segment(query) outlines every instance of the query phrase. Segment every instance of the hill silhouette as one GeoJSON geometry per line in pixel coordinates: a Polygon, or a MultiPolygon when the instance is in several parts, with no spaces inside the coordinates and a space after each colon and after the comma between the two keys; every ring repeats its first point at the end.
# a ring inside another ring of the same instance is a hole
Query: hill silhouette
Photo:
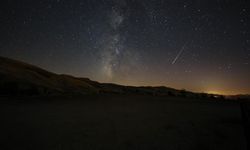
{"type": "Polygon", "coordinates": [[[141,87],[129,86],[125,86],[109,83],[100,83],[96,81],[93,81],[87,78],[78,78],[73,76],[62,74],[58,74],[50,72],[46,70],[30,64],[15,60],[3,57],[0,57],[0,95],[11,95],[15,96],[22,95],[48,95],[75,94],[79,94],[83,95],[90,94],[106,93],[127,94],[153,95],[162,96],[182,96],[195,97],[199,96],[204,98],[213,96],[214,95],[203,93],[200,94],[191,92],[184,90],[176,90],[176,89],[163,86],[154,87],[148,86],[141,87]]]}
{"type": "Polygon", "coordinates": [[[67,75],[60,75],[53,73],[47,71],[38,67],[19,61],[10,59],[8,58],[0,57],[0,89],[2,95],[46,95],[73,93],[87,94],[88,93],[96,93],[97,89],[90,84],[86,82],[84,78],[80,79],[67,75]]]}

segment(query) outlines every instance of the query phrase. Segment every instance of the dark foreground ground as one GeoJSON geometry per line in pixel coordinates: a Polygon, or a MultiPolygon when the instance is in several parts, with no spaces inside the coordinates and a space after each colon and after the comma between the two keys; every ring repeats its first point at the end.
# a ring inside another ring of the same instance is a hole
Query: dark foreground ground
{"type": "Polygon", "coordinates": [[[29,98],[15,99],[1,98],[0,105],[0,149],[5,150],[11,149],[16,150],[24,149],[27,150],[74,150],[76,149],[87,150],[158,150],[156,149],[167,150],[246,150],[246,139],[241,117],[240,105],[234,102],[216,102],[175,98],[154,97],[144,96],[114,96],[100,95],[98,96],[75,97],[73,98],[29,98]]]}

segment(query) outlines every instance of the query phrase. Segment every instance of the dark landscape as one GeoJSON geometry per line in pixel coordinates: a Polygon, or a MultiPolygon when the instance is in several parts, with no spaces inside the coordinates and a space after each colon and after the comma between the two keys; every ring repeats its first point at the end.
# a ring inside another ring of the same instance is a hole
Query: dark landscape
{"type": "Polygon", "coordinates": [[[195,93],[163,87],[128,87],[112,84],[103,84],[84,78],[77,78],[66,75],[58,75],[25,63],[1,57],[0,62],[1,89],[0,114],[1,124],[0,145],[0,149],[100,149],[174,149],[202,149],[206,150],[217,149],[233,150],[238,149],[246,149],[246,136],[241,111],[240,103],[234,99],[227,99],[223,96],[195,93]]]}

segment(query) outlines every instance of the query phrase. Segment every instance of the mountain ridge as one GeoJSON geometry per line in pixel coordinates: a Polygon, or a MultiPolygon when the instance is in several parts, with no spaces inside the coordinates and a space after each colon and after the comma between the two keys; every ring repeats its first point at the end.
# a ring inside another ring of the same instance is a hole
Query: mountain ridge
{"type": "Polygon", "coordinates": [[[186,96],[192,97],[197,96],[197,94],[201,97],[216,97],[220,95],[201,93],[195,93],[189,91],[183,90],[178,90],[173,88],[162,86],[158,86],[154,87],[150,86],[128,86],[120,85],[112,83],[102,83],[95,81],[82,77],[75,77],[70,75],[64,74],[58,74],[51,72],[39,67],[20,61],[0,56],[0,95],[38,95],[51,95],[78,94],[82,95],[91,94],[110,93],[123,94],[144,94],[162,96],[186,96]]]}

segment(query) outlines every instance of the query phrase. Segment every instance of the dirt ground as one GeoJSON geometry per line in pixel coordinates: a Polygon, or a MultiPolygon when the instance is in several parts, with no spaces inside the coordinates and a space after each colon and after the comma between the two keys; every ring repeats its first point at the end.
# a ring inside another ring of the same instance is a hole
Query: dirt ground
{"type": "Polygon", "coordinates": [[[246,150],[246,139],[242,123],[240,107],[239,103],[230,102],[206,101],[186,98],[142,96],[125,95],[100,95],[98,96],[74,97],[34,98],[11,99],[5,98],[1,98],[0,105],[0,149],[7,150],[9,149],[14,150],[18,149],[33,150],[109,150],[210,150],[246,150]]]}

